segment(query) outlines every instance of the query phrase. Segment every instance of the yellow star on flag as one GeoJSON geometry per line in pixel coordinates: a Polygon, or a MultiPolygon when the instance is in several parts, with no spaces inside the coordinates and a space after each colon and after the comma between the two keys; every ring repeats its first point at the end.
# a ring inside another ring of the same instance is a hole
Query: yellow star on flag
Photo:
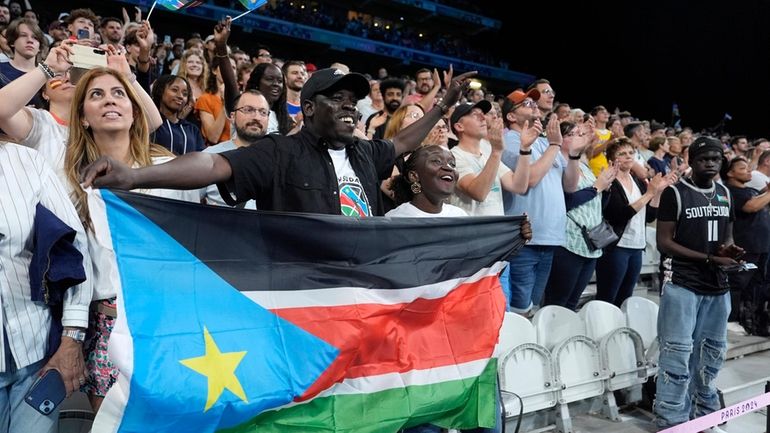
{"type": "Polygon", "coordinates": [[[180,363],[207,378],[208,384],[208,394],[204,412],[208,411],[220,397],[226,388],[244,402],[248,402],[243,389],[234,372],[247,352],[236,352],[222,353],[219,349],[209,331],[204,326],[205,355],[198,357],[181,360],[180,363]]]}

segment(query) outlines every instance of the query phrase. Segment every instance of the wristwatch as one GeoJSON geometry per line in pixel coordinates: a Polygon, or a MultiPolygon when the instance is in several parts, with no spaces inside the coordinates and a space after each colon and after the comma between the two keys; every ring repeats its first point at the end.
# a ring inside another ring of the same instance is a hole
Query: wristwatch
{"type": "Polygon", "coordinates": [[[71,338],[76,341],[81,343],[85,341],[86,333],[83,329],[64,329],[62,332],[62,336],[71,338]]]}

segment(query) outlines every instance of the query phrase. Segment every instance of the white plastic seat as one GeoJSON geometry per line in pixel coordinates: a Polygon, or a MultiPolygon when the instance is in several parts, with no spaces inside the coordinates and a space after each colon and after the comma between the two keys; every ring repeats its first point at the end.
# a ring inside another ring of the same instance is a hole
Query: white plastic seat
{"type": "Polygon", "coordinates": [[[568,407],[569,403],[602,395],[605,389],[604,382],[606,378],[602,368],[598,345],[594,340],[585,335],[585,325],[581,318],[574,312],[563,307],[555,306],[546,306],[538,311],[534,316],[533,321],[538,338],[538,342],[550,350],[554,363],[554,368],[560,389],[559,394],[559,413],[557,420],[559,430],[567,432],[572,431],[568,407]]]}
{"type": "Polygon", "coordinates": [[[573,311],[564,307],[551,305],[543,307],[537,311],[533,318],[533,323],[537,336],[537,342],[551,351],[558,344],[571,337],[577,335],[585,335],[585,325],[581,318],[573,311]]]}
{"type": "Polygon", "coordinates": [[[513,348],[521,344],[528,343],[537,343],[535,331],[530,321],[518,314],[510,312],[506,312],[504,316],[504,320],[500,330],[498,344],[495,346],[494,355],[500,359],[513,348]]]}
{"type": "Polygon", "coordinates": [[[644,355],[644,345],[641,336],[634,330],[626,326],[626,317],[618,307],[607,302],[594,300],[584,305],[579,314],[584,320],[586,324],[587,334],[599,342],[602,365],[607,377],[606,384],[607,389],[606,398],[608,402],[609,414],[612,419],[618,416],[617,407],[614,401],[613,391],[634,387],[647,381],[647,365],[644,355]]]}
{"type": "Polygon", "coordinates": [[[656,275],[658,271],[660,258],[660,254],[657,248],[656,237],[656,228],[654,227],[647,226],[645,231],[646,243],[642,258],[642,265],[640,275],[656,275]]]}
{"type": "Polygon", "coordinates": [[[643,341],[645,352],[645,358],[648,368],[647,376],[650,377],[656,375],[658,370],[659,347],[657,337],[657,321],[659,306],[654,302],[643,297],[633,296],[625,300],[621,308],[626,317],[627,326],[633,329],[639,333],[643,341]]]}
{"type": "Polygon", "coordinates": [[[621,308],[626,317],[626,325],[639,333],[643,340],[645,350],[648,350],[653,343],[657,338],[657,319],[659,307],[656,303],[646,298],[638,296],[632,296],[624,301],[621,308]]]}
{"type": "Polygon", "coordinates": [[[516,393],[522,400],[524,407],[524,413],[529,413],[555,406],[557,402],[557,388],[550,351],[537,343],[535,331],[529,320],[515,313],[506,313],[498,347],[501,352],[499,370],[500,382],[506,418],[518,416],[521,408],[519,401],[510,393],[516,393]]]}

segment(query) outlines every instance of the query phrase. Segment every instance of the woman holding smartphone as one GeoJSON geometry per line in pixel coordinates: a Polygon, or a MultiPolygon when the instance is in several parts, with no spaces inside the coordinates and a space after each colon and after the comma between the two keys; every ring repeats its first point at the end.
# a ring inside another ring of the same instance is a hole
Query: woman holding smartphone
{"type": "MultiPolygon", "coordinates": [[[[57,47],[51,49],[47,58],[34,69],[26,73],[0,90],[0,127],[8,136],[22,145],[33,148],[42,154],[62,181],[66,183],[64,172],[64,158],[69,130],[71,105],[75,87],[70,78],[73,50],[69,41],[65,41],[57,47]],[[24,106],[27,101],[42,88],[42,97],[48,105],[48,109],[37,109],[24,106]]],[[[141,103],[142,111],[147,121],[150,130],[156,130],[162,123],[161,116],[152,99],[133,78],[125,54],[108,45],[106,52],[108,66],[128,78],[141,103]]]]}
{"type": "MultiPolygon", "coordinates": [[[[26,146],[35,148],[52,167],[73,200],[88,237],[88,245],[94,270],[93,287],[93,300],[89,324],[91,337],[85,344],[93,348],[86,353],[87,378],[81,384],[89,395],[94,410],[98,410],[104,395],[116,376],[106,356],[106,344],[115,314],[113,305],[118,275],[113,252],[107,239],[98,237],[93,227],[105,219],[99,212],[90,212],[91,207],[104,210],[99,193],[87,196],[78,183],[79,167],[102,155],[110,155],[138,166],[164,162],[173,156],[162,147],[149,144],[150,121],[155,126],[160,125],[160,114],[141,86],[133,81],[125,54],[112,47],[107,47],[107,62],[110,68],[95,68],[84,74],[75,87],[69,80],[72,49],[66,44],[52,50],[43,64],[0,90],[0,98],[10,101],[23,100],[23,96],[45,84],[44,95],[50,102],[50,110],[38,110],[26,107],[14,107],[12,103],[0,105],[0,128],[26,146]]],[[[155,190],[140,192],[197,202],[197,192],[155,190]]]]}

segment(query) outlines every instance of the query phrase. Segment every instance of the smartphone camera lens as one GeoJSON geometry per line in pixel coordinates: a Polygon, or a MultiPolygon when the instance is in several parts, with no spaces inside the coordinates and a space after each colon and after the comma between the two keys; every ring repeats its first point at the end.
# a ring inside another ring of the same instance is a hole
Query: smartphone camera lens
{"type": "Polygon", "coordinates": [[[42,401],[39,407],[41,413],[48,414],[50,414],[53,410],[55,406],[53,402],[50,400],[45,399],[47,400],[42,401]]]}

